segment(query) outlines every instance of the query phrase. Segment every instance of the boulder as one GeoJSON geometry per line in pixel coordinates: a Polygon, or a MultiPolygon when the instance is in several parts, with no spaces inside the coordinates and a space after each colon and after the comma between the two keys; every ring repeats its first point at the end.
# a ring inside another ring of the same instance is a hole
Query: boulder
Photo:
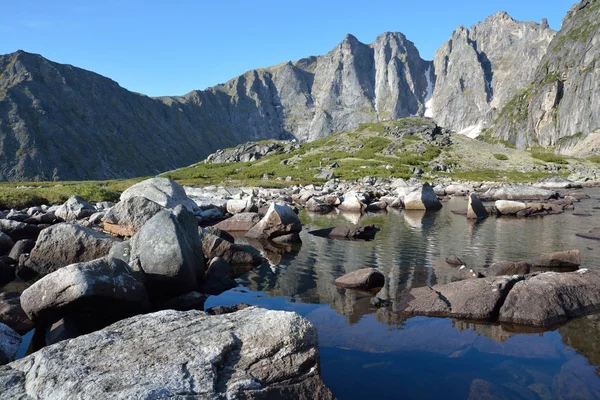
{"type": "Polygon", "coordinates": [[[364,268],[348,273],[334,280],[333,283],[338,286],[346,288],[367,290],[384,286],[385,282],[385,277],[380,271],[374,268],[364,268]]]}
{"type": "Polygon", "coordinates": [[[535,187],[547,189],[561,189],[578,188],[582,188],[582,183],[574,182],[566,178],[555,176],[551,176],[549,177],[540,179],[540,180],[532,185],[535,187]]]}
{"type": "Polygon", "coordinates": [[[197,289],[197,282],[204,277],[204,256],[202,250],[202,243],[194,215],[181,206],[177,206],[173,212],[165,210],[160,211],[144,224],[141,230],[133,236],[130,242],[131,247],[130,264],[135,271],[141,271],[146,281],[148,289],[154,294],[169,295],[184,293],[197,289]]]}
{"type": "Polygon", "coordinates": [[[468,198],[467,213],[467,219],[483,219],[488,217],[488,213],[485,207],[479,198],[473,193],[471,193],[468,198]]]}
{"type": "MultiPolygon", "coordinates": [[[[2,323],[0,323],[0,365],[6,364],[14,360],[18,349],[20,345],[22,340],[20,335],[15,331],[13,329],[2,323]]],[[[4,387],[1,384],[3,379],[0,377],[0,387],[4,387]]],[[[0,391],[0,398],[3,398],[3,393],[0,391]]],[[[0,376],[2,373],[2,369],[0,369],[0,376]]]]}
{"type": "Polygon", "coordinates": [[[592,270],[583,269],[567,273],[547,272],[538,274],[516,283],[506,298],[500,310],[499,317],[500,322],[541,326],[550,326],[600,309],[600,270],[592,270]]]}
{"type": "Polygon", "coordinates": [[[233,279],[233,270],[231,265],[225,260],[221,258],[213,258],[210,262],[204,278],[200,285],[199,290],[202,293],[210,295],[218,295],[223,292],[238,286],[237,282],[233,279]]]}
{"type": "Polygon", "coordinates": [[[498,213],[502,215],[515,215],[519,212],[528,208],[526,204],[522,202],[505,200],[499,200],[495,202],[495,207],[498,213]]]}
{"type": "Polygon", "coordinates": [[[219,237],[224,240],[229,241],[227,242],[233,243],[235,242],[235,238],[230,234],[229,233],[214,226],[209,226],[205,228],[204,229],[204,230],[211,234],[212,234],[219,237]]]}
{"type": "Polygon", "coordinates": [[[123,236],[132,236],[141,229],[144,224],[157,213],[163,209],[161,205],[144,197],[137,196],[128,198],[119,202],[110,209],[102,219],[106,231],[123,236]]]}
{"type": "Polygon", "coordinates": [[[30,216],[31,215],[26,212],[20,211],[13,209],[11,209],[6,216],[6,218],[15,221],[22,222],[29,218],[30,216]]]}
{"type": "Polygon", "coordinates": [[[6,254],[10,252],[14,245],[15,244],[13,240],[6,234],[2,232],[0,232],[0,255],[6,254]]]}
{"type": "Polygon", "coordinates": [[[13,241],[17,241],[23,239],[36,239],[42,229],[36,225],[5,219],[0,219],[0,232],[2,232],[9,236],[13,241]]]}
{"type": "Polygon", "coordinates": [[[524,260],[522,261],[529,264],[535,268],[554,268],[560,270],[567,270],[572,271],[578,269],[580,262],[580,251],[576,249],[576,250],[563,251],[541,255],[540,256],[524,260]]]}
{"type": "Polygon", "coordinates": [[[178,312],[170,310],[136,316],[116,323],[102,330],[51,346],[0,368],[0,399],[28,398],[148,399],[155,398],[253,398],[332,399],[332,395],[319,376],[320,371],[317,332],[312,324],[293,312],[271,311],[252,307],[230,314],[211,316],[199,311],[178,312]]]}
{"type": "Polygon", "coordinates": [[[523,261],[517,262],[504,261],[500,261],[492,264],[487,268],[486,272],[486,276],[491,277],[491,276],[514,275],[525,275],[531,273],[531,264],[523,261]]]}
{"type": "Polygon", "coordinates": [[[362,212],[366,210],[366,205],[356,193],[350,192],[343,195],[343,201],[338,205],[338,209],[343,211],[356,212],[362,212]]]}
{"type": "Polygon", "coordinates": [[[372,240],[380,229],[374,225],[369,225],[365,226],[345,226],[321,229],[309,232],[310,234],[321,237],[326,237],[336,239],[353,239],[372,240]]]}
{"type": "Polygon", "coordinates": [[[586,233],[577,233],[576,236],[577,236],[588,239],[595,240],[600,240],[600,228],[595,228],[586,233]]]}
{"type": "Polygon", "coordinates": [[[452,266],[461,266],[466,264],[458,257],[454,255],[449,255],[451,256],[446,257],[445,260],[446,263],[452,266]]]}
{"type": "Polygon", "coordinates": [[[261,216],[255,212],[246,212],[233,215],[233,216],[214,225],[217,228],[227,232],[246,232],[248,231],[261,220],[261,216]]]}
{"type": "Polygon", "coordinates": [[[279,236],[283,236],[292,233],[297,233],[301,231],[302,225],[298,215],[287,204],[283,203],[272,202],[265,216],[247,232],[245,236],[254,239],[273,239],[279,236]]]}
{"type": "Polygon", "coordinates": [[[36,214],[27,219],[22,222],[29,224],[36,225],[49,224],[47,225],[55,224],[60,222],[64,222],[64,220],[53,213],[47,212],[49,213],[42,213],[36,214]]]}
{"type": "Polygon", "coordinates": [[[515,274],[514,276],[507,276],[472,279],[429,287],[422,287],[409,290],[397,304],[398,309],[403,314],[409,316],[417,315],[435,317],[449,317],[476,320],[494,321],[497,317],[498,311],[513,286],[524,278],[515,274]]]}
{"type": "Polygon", "coordinates": [[[123,192],[120,197],[121,201],[137,196],[144,197],[166,208],[173,209],[178,205],[181,205],[189,211],[194,211],[199,207],[187,195],[183,187],[171,180],[166,178],[151,178],[138,183],[130,187],[123,192]]]}
{"type": "Polygon", "coordinates": [[[314,178],[324,180],[328,180],[335,179],[336,177],[335,173],[332,171],[327,169],[323,169],[318,172],[318,173],[314,175],[314,178]]]}
{"type": "Polygon", "coordinates": [[[226,209],[228,213],[232,214],[236,214],[246,212],[256,212],[258,209],[256,205],[253,202],[252,198],[243,199],[237,200],[233,199],[227,201],[226,209]]]}
{"type": "Polygon", "coordinates": [[[404,200],[405,209],[410,210],[437,210],[442,208],[442,205],[435,194],[432,187],[428,183],[424,183],[421,188],[411,192],[405,195],[404,200]]]}
{"type": "Polygon", "coordinates": [[[558,195],[555,191],[519,184],[506,184],[499,187],[489,189],[480,195],[480,198],[487,200],[545,200],[558,197],[558,195]]]}
{"type": "Polygon", "coordinates": [[[260,265],[264,260],[258,255],[248,252],[244,247],[234,244],[208,232],[200,227],[199,232],[201,238],[203,254],[207,259],[220,258],[224,260],[228,263],[236,267],[239,266],[249,266],[254,267],[260,265]]]}
{"type": "Polygon", "coordinates": [[[367,206],[366,211],[372,212],[383,211],[387,209],[388,205],[386,202],[382,201],[376,201],[371,203],[367,206]]]}
{"type": "Polygon", "coordinates": [[[484,275],[467,267],[463,265],[458,268],[458,269],[454,271],[453,275],[451,277],[451,282],[455,282],[470,279],[484,278],[484,275]]]}
{"type": "Polygon", "coordinates": [[[20,293],[14,292],[4,292],[0,294],[0,322],[4,323],[19,333],[24,334],[33,329],[34,325],[33,323],[22,309],[20,302],[20,293]]]}
{"type": "Polygon", "coordinates": [[[317,213],[325,214],[330,212],[333,210],[333,206],[321,200],[314,197],[312,197],[305,203],[305,207],[307,211],[317,213]]]}
{"type": "Polygon", "coordinates": [[[107,257],[91,261],[73,264],[62,268],[42,278],[26,289],[21,295],[21,306],[30,319],[36,323],[48,323],[66,316],[70,317],[76,320],[115,320],[126,317],[145,311],[149,308],[149,302],[146,290],[143,284],[134,277],[131,270],[127,264],[120,260],[107,257]]]}
{"type": "Polygon", "coordinates": [[[84,200],[76,196],[72,196],[62,205],[54,212],[56,216],[68,222],[77,220],[85,218],[90,216],[97,211],[94,206],[90,204],[84,200]]]}
{"type": "Polygon", "coordinates": [[[65,266],[75,263],[89,261],[106,256],[109,252],[111,248],[118,240],[112,237],[79,225],[68,223],[61,223],[47,228],[42,231],[34,247],[31,251],[29,259],[25,263],[25,267],[38,273],[44,275],[55,271],[65,266]]]}
{"type": "Polygon", "coordinates": [[[19,260],[21,254],[29,254],[34,247],[36,242],[30,239],[23,239],[16,242],[12,248],[8,256],[14,260],[19,260]]]}

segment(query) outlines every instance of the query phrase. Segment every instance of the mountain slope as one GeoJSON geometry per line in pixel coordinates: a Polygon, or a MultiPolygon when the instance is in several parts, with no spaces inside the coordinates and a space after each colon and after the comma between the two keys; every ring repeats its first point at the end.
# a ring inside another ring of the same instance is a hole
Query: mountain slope
{"type": "MultiPolygon", "coordinates": [[[[545,147],[556,146],[558,151],[568,154],[584,140],[590,143],[595,143],[595,152],[600,151],[598,130],[600,121],[600,0],[585,0],[572,7],[563,21],[562,28],[548,46],[548,51],[540,62],[530,85],[512,99],[499,115],[488,134],[511,142],[522,148],[539,144],[545,147]],[[587,137],[591,132],[594,137],[587,137]]],[[[582,148],[578,155],[591,154],[582,148]]]]}

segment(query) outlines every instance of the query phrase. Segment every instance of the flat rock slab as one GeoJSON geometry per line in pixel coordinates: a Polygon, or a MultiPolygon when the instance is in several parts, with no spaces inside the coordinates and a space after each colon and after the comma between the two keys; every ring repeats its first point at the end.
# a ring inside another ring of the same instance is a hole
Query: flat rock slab
{"type": "Polygon", "coordinates": [[[231,232],[245,232],[249,230],[261,220],[261,216],[255,212],[245,212],[236,214],[231,217],[216,224],[215,227],[224,231],[231,232]]]}
{"type": "Polygon", "coordinates": [[[600,240],[600,228],[595,228],[586,233],[577,233],[576,236],[577,236],[588,239],[595,240],[600,240]]]}
{"type": "Polygon", "coordinates": [[[338,286],[346,288],[367,290],[378,287],[384,286],[385,278],[383,274],[378,270],[374,268],[363,268],[358,270],[348,273],[334,280],[333,283],[338,286]]]}
{"type": "Polygon", "coordinates": [[[499,321],[520,324],[540,326],[549,326],[587,313],[596,311],[600,309],[600,270],[593,270],[582,269],[577,271],[568,273],[545,272],[516,283],[508,295],[500,310],[499,321]]]}
{"type": "Polygon", "coordinates": [[[525,278],[517,275],[476,279],[472,279],[429,287],[423,287],[410,290],[404,297],[398,309],[404,314],[411,316],[450,317],[466,319],[494,321],[503,302],[512,287],[525,278]]]}
{"type": "Polygon", "coordinates": [[[532,258],[521,261],[529,264],[534,268],[552,268],[560,270],[567,270],[572,271],[578,269],[580,262],[580,250],[571,250],[567,251],[563,251],[545,254],[532,258]]]}
{"type": "Polygon", "coordinates": [[[295,313],[269,310],[252,307],[234,313],[216,316],[197,311],[180,312],[169,310],[133,317],[116,323],[102,330],[47,347],[27,357],[0,368],[0,399],[62,398],[67,399],[121,399],[192,398],[265,398],[332,399],[332,394],[319,377],[319,359],[316,330],[312,324],[295,313]]]}
{"type": "Polygon", "coordinates": [[[365,226],[346,226],[327,228],[308,232],[311,234],[316,236],[337,239],[353,239],[372,240],[380,229],[374,225],[369,225],[365,226]]]}

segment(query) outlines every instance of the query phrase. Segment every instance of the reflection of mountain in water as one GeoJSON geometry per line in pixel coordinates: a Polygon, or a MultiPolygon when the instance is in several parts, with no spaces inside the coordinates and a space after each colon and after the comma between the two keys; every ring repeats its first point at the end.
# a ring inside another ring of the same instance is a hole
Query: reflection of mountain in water
{"type": "MultiPolygon", "coordinates": [[[[471,267],[479,267],[498,260],[516,260],[549,252],[579,248],[582,253],[582,265],[588,268],[600,264],[600,254],[587,249],[589,242],[575,236],[576,232],[592,228],[595,223],[594,218],[584,219],[565,214],[539,218],[525,219],[492,217],[480,222],[467,221],[465,217],[451,213],[452,209],[465,208],[465,199],[457,198],[450,201],[438,212],[393,211],[381,214],[367,214],[360,219],[360,225],[374,224],[381,228],[374,240],[369,242],[333,240],[309,235],[308,231],[327,227],[348,225],[348,214],[334,213],[327,215],[314,215],[303,212],[301,216],[304,228],[301,234],[302,246],[291,248],[271,246],[262,250],[271,263],[253,270],[241,279],[242,284],[253,290],[266,292],[273,296],[293,297],[306,303],[329,304],[349,321],[356,322],[363,315],[378,311],[369,304],[369,294],[340,289],[331,284],[334,279],[346,273],[365,267],[377,267],[386,275],[386,284],[377,296],[394,300],[404,289],[449,282],[455,269],[444,262],[445,257],[452,254],[459,256],[471,267]]],[[[394,325],[401,324],[401,320],[380,310],[378,317],[383,321],[388,320],[394,325]]],[[[578,208],[586,208],[588,200],[578,203],[578,208]]],[[[492,337],[501,333],[489,333],[492,337]]]]}
{"type": "Polygon", "coordinates": [[[600,314],[593,314],[576,319],[572,321],[558,330],[562,338],[564,344],[574,349],[588,360],[590,364],[596,367],[596,374],[600,376],[600,314]]]}

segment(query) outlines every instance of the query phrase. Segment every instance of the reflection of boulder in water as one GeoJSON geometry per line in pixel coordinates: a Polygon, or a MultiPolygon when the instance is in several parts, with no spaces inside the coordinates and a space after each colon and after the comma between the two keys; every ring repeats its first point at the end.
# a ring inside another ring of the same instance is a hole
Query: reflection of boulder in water
{"type": "Polygon", "coordinates": [[[416,229],[427,228],[434,226],[436,218],[438,214],[436,211],[414,210],[404,210],[404,218],[408,225],[416,229]]]}
{"type": "Polygon", "coordinates": [[[574,357],[562,366],[559,373],[553,378],[552,387],[553,398],[564,399],[576,399],[587,400],[598,399],[600,396],[600,381],[584,359],[578,357],[574,357]]]}
{"type": "Polygon", "coordinates": [[[574,349],[588,360],[590,364],[596,367],[596,374],[600,376],[600,341],[596,338],[600,338],[600,314],[593,314],[572,320],[562,327],[558,329],[564,344],[574,349]]]}
{"type": "Polygon", "coordinates": [[[403,329],[404,325],[405,325],[406,317],[398,313],[391,310],[387,307],[377,309],[375,316],[377,321],[383,323],[392,327],[399,330],[403,329]]]}
{"type": "Polygon", "coordinates": [[[358,225],[360,222],[364,214],[357,212],[343,211],[339,211],[339,214],[345,219],[354,225],[358,225]]]}
{"type": "Polygon", "coordinates": [[[247,239],[248,244],[256,249],[268,260],[271,265],[280,265],[284,260],[284,256],[288,260],[288,256],[292,258],[299,253],[301,247],[301,243],[285,244],[276,243],[266,240],[247,239]]]}
{"type": "Polygon", "coordinates": [[[330,285],[332,289],[326,294],[321,292],[322,300],[325,300],[338,314],[343,315],[350,324],[357,323],[363,315],[373,313],[375,309],[369,304],[372,296],[370,293],[340,288],[333,285],[330,285]]]}
{"type": "Polygon", "coordinates": [[[452,323],[453,327],[459,331],[471,330],[476,332],[480,335],[484,336],[496,342],[503,342],[517,333],[506,331],[502,325],[494,324],[481,324],[470,322],[454,319],[452,319],[452,323]]]}

